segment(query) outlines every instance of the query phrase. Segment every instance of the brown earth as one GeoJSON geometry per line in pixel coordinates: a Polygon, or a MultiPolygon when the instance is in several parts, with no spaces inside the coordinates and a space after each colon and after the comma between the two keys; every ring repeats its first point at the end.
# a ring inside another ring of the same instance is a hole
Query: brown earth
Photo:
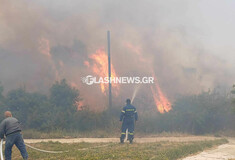
{"type": "MultiPolygon", "coordinates": [[[[117,143],[119,142],[119,138],[75,138],[71,139],[67,138],[69,139],[25,139],[25,142],[28,143],[48,142],[50,141],[54,142],[67,143],[78,143],[82,142],[93,143],[108,143],[110,142],[117,143]]],[[[163,137],[145,138],[136,138],[135,137],[134,142],[139,143],[147,143],[163,141],[178,142],[185,142],[196,141],[211,140],[220,139],[215,137],[201,136],[188,136],[186,137],[163,137]]]]}

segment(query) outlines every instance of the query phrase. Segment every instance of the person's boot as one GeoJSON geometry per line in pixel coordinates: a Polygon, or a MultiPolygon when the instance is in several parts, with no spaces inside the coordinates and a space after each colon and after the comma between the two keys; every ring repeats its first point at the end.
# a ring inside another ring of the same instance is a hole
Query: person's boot
{"type": "Polygon", "coordinates": [[[120,138],[120,143],[123,144],[124,143],[124,139],[122,138],[120,138]]]}
{"type": "Polygon", "coordinates": [[[131,145],[133,142],[133,138],[130,138],[129,141],[131,145]]]}
{"type": "Polygon", "coordinates": [[[131,145],[133,142],[134,136],[133,135],[129,137],[129,141],[131,145]]]}

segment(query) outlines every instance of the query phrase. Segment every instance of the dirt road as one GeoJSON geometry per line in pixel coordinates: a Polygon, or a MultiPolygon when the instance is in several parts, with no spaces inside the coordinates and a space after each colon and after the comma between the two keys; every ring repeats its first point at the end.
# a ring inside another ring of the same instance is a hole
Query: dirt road
{"type": "MultiPolygon", "coordinates": [[[[77,143],[81,142],[94,143],[107,143],[112,142],[117,143],[119,142],[119,138],[74,138],[72,139],[25,139],[25,142],[28,143],[49,142],[48,141],[64,143],[77,143]]],[[[136,138],[135,137],[134,142],[139,143],[147,143],[163,141],[180,142],[197,141],[208,140],[212,140],[219,139],[214,137],[200,136],[189,136],[187,137],[165,137],[147,138],[136,138]]]]}
{"type": "Polygon", "coordinates": [[[228,144],[221,145],[214,149],[208,150],[200,153],[194,156],[192,156],[182,159],[185,160],[226,160],[230,159],[235,158],[235,139],[233,138],[226,138],[230,141],[229,142],[228,144]]]}

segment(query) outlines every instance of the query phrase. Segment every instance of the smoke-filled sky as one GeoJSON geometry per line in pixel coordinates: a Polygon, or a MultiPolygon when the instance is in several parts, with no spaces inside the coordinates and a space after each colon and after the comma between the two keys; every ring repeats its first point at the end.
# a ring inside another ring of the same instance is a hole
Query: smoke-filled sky
{"type": "MultiPolygon", "coordinates": [[[[57,80],[65,78],[72,84],[80,89],[81,93],[85,98],[89,95],[96,96],[99,91],[97,86],[89,87],[81,83],[81,77],[93,73],[83,62],[92,60],[88,57],[99,49],[106,49],[106,33],[109,29],[111,33],[111,46],[112,62],[116,73],[120,76],[150,76],[154,72],[158,79],[159,85],[165,94],[172,99],[179,94],[194,94],[218,85],[231,86],[235,81],[235,44],[235,1],[227,0],[148,0],[130,0],[126,1],[102,0],[95,1],[87,0],[34,0],[30,1],[24,0],[15,1],[11,0],[0,0],[0,80],[6,91],[20,87],[25,86],[27,90],[48,93],[48,87],[57,80]]],[[[125,89],[119,93],[125,93],[125,89]]],[[[132,92],[133,87],[128,93],[132,92]]]]}

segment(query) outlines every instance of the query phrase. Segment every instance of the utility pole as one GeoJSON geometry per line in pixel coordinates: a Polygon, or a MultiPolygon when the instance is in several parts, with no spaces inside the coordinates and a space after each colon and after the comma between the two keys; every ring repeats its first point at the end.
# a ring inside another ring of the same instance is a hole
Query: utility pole
{"type": "Polygon", "coordinates": [[[107,35],[108,47],[108,69],[109,83],[109,108],[112,108],[112,91],[111,76],[111,64],[110,49],[110,31],[107,31],[107,35]]]}

